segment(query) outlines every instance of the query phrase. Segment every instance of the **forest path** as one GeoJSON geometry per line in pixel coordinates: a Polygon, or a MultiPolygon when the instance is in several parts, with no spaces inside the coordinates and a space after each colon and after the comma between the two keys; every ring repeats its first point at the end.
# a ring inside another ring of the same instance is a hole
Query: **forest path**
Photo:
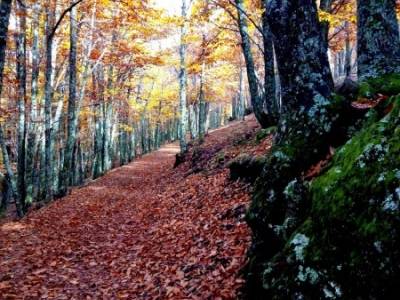
{"type": "MultiPolygon", "coordinates": [[[[85,187],[72,190],[72,194],[30,214],[19,222],[9,222],[0,226],[0,299],[234,299],[241,284],[238,273],[245,261],[245,253],[251,237],[243,219],[243,213],[248,201],[248,186],[241,183],[229,181],[226,166],[214,166],[211,172],[194,173],[190,171],[190,161],[173,170],[177,145],[166,145],[158,151],[138,159],[129,165],[116,169],[85,187]]],[[[252,118],[245,122],[236,122],[225,128],[212,132],[206,139],[204,144],[207,149],[226,150],[227,156],[231,153],[236,153],[232,144],[239,137],[254,134],[257,129],[256,121],[252,118]]],[[[212,160],[206,158],[205,165],[212,160]]]]}

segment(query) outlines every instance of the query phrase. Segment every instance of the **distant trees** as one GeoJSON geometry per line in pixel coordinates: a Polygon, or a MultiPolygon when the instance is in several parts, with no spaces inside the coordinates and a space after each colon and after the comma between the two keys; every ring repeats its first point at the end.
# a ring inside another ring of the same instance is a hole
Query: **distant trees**
{"type": "MultiPolygon", "coordinates": [[[[222,55],[221,48],[236,47],[236,43],[229,34],[223,34],[215,27],[204,35],[199,33],[209,21],[206,17],[201,22],[201,27],[186,16],[192,15],[200,17],[189,10],[190,6],[185,0],[182,17],[169,15],[150,1],[136,1],[130,0],[121,2],[68,0],[32,1],[3,1],[1,5],[0,29],[2,78],[5,83],[0,99],[0,171],[3,175],[1,191],[13,197],[20,217],[36,202],[48,201],[67,194],[70,187],[82,184],[85,180],[101,176],[113,167],[129,163],[137,156],[155,150],[164,143],[182,138],[184,150],[187,145],[187,132],[191,131],[193,138],[205,135],[208,129],[217,127],[227,121],[230,115],[231,101],[239,92],[239,68],[234,64],[238,55],[234,50],[230,56],[222,55]],[[204,50],[201,55],[194,46],[187,51],[193,40],[199,41],[204,39],[204,50]],[[181,42],[164,42],[172,35],[181,31],[181,42]],[[15,22],[8,26],[10,15],[15,22]]],[[[244,110],[244,91],[240,97],[240,115],[244,110]]],[[[1,210],[5,209],[6,202],[2,201],[1,210]]],[[[195,2],[201,8],[205,2],[195,2]]]]}
{"type": "MultiPolygon", "coordinates": [[[[279,110],[278,112],[279,100],[276,96],[276,88],[274,64],[274,55],[272,38],[267,20],[263,18],[262,34],[264,47],[263,51],[264,59],[264,84],[261,83],[257,76],[255,63],[252,51],[252,47],[249,35],[248,22],[244,5],[243,4],[243,0],[235,0],[238,17],[238,25],[242,43],[243,54],[245,59],[251,100],[254,113],[261,126],[265,128],[276,125],[278,118],[279,110]]],[[[262,1],[265,6],[267,1],[262,1]]]]}

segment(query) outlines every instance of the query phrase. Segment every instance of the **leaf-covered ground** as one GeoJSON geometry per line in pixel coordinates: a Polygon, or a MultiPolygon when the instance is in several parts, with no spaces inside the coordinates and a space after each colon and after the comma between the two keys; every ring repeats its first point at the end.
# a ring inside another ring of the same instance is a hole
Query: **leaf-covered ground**
{"type": "Polygon", "coordinates": [[[243,217],[249,198],[249,187],[242,183],[229,181],[226,163],[241,152],[262,153],[269,147],[270,139],[258,145],[252,141],[258,128],[254,119],[250,118],[245,122],[237,122],[225,128],[212,132],[201,145],[192,146],[186,162],[175,169],[172,168],[178,149],[176,145],[165,146],[159,151],[143,157],[131,164],[112,171],[102,178],[82,188],[73,190],[72,194],[30,214],[20,222],[4,222],[0,227],[0,299],[235,299],[242,284],[239,272],[246,259],[245,255],[251,237],[243,217]]]}

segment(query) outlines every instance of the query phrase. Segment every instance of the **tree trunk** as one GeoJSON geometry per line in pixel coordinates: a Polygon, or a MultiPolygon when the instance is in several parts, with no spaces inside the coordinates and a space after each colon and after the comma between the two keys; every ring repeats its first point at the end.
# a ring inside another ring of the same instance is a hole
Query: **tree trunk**
{"type": "Polygon", "coordinates": [[[238,97],[239,105],[238,103],[239,109],[238,108],[239,114],[239,118],[243,120],[245,119],[246,102],[245,98],[244,77],[244,73],[243,68],[244,67],[240,66],[239,81],[239,88],[238,97]]]}
{"type": "Polygon", "coordinates": [[[282,248],[286,242],[285,237],[291,235],[291,226],[295,226],[300,219],[291,213],[285,193],[286,188],[290,182],[302,177],[302,173],[308,170],[311,166],[325,157],[328,152],[332,133],[336,125],[337,112],[332,109],[331,95],[333,90],[333,83],[324,41],[321,37],[323,30],[318,18],[315,0],[294,0],[290,1],[268,1],[267,16],[270,27],[273,34],[282,93],[282,113],[280,119],[277,139],[272,152],[268,157],[255,189],[247,220],[253,232],[253,242],[250,253],[251,258],[247,271],[247,290],[251,299],[272,299],[264,276],[264,267],[282,248]],[[280,235],[274,228],[285,228],[285,236],[280,235]]]}
{"type": "Polygon", "coordinates": [[[206,123],[208,111],[206,110],[207,106],[204,90],[205,80],[205,62],[203,57],[203,59],[202,68],[200,80],[199,104],[199,126],[198,124],[199,132],[199,138],[203,138],[206,133],[206,123]]]}
{"type": "MultiPolygon", "coordinates": [[[[267,46],[265,56],[265,66],[266,76],[265,89],[263,92],[260,87],[256,72],[254,60],[251,48],[251,44],[249,36],[248,28],[243,0],[235,0],[238,14],[238,22],[239,30],[242,40],[242,49],[246,64],[249,87],[251,101],[255,116],[262,127],[265,128],[272,126],[276,124],[276,119],[273,115],[277,112],[273,110],[274,104],[275,102],[276,104],[274,82],[272,87],[270,83],[274,81],[274,75],[272,78],[266,77],[271,75],[270,70],[271,62],[273,70],[273,59],[268,60],[269,53],[268,52],[272,46],[272,42],[268,36],[264,36],[264,44],[267,46]]],[[[268,30],[268,23],[264,22],[264,30],[268,30]]]]}
{"type": "MultiPolygon", "coordinates": [[[[5,62],[5,53],[7,45],[7,38],[9,21],[12,3],[12,0],[2,0],[0,4],[0,97],[2,92],[3,74],[5,62]]],[[[4,134],[2,125],[0,122],[0,145],[2,153],[3,158],[3,162],[7,173],[7,186],[11,188],[11,192],[16,204],[17,212],[20,217],[23,215],[23,210],[19,198],[16,185],[13,171],[11,165],[4,137],[4,134]]]]}
{"type": "Polygon", "coordinates": [[[15,35],[16,40],[17,82],[18,80],[18,100],[17,104],[18,110],[17,143],[18,147],[17,154],[18,152],[17,169],[17,180],[18,196],[20,197],[19,201],[23,207],[24,211],[27,209],[25,202],[25,180],[26,158],[26,131],[27,127],[25,115],[26,103],[26,50],[26,10],[23,5],[17,2],[17,6],[19,14],[17,22],[18,24],[18,31],[15,35]]]}
{"type": "Polygon", "coordinates": [[[283,117],[281,117],[280,126],[281,138],[288,134],[291,128],[297,127],[299,120],[299,115],[305,116],[320,133],[330,130],[329,125],[331,121],[326,119],[323,108],[329,104],[329,100],[333,87],[333,83],[326,50],[321,37],[321,25],[317,16],[317,9],[315,3],[310,0],[299,0],[286,3],[274,1],[270,2],[267,9],[268,13],[268,20],[273,33],[281,84],[283,117]],[[319,63],[311,63],[316,60],[319,63]]]}
{"type": "Polygon", "coordinates": [[[182,0],[181,15],[183,22],[182,26],[181,26],[179,54],[180,58],[179,86],[179,98],[180,100],[179,105],[180,119],[179,128],[180,150],[182,154],[186,152],[187,148],[186,133],[188,120],[187,113],[187,76],[186,57],[187,45],[185,41],[188,29],[187,13],[188,11],[187,0],[182,0]]]}
{"type": "Polygon", "coordinates": [[[345,24],[346,32],[345,51],[345,74],[346,78],[350,78],[352,74],[352,50],[350,38],[350,26],[348,21],[347,20],[345,24]]]}
{"type": "MultiPolygon", "coordinates": [[[[323,21],[321,24],[321,36],[322,44],[326,52],[328,51],[329,47],[329,35],[330,25],[328,21],[323,21]]],[[[323,11],[329,13],[331,13],[332,8],[332,4],[334,0],[321,0],[320,2],[320,6],[319,8],[323,11]]]]}
{"type": "MultiPolygon", "coordinates": [[[[65,195],[69,186],[73,185],[73,179],[74,170],[72,169],[74,157],[74,147],[76,143],[77,117],[77,109],[76,105],[77,97],[77,40],[77,19],[76,10],[74,7],[70,12],[70,42],[69,65],[69,89],[67,127],[67,136],[62,176],[61,189],[61,194],[65,195]]],[[[71,1],[72,4],[75,1],[71,1]]]]}
{"type": "Polygon", "coordinates": [[[358,57],[357,61],[358,65],[358,75],[360,80],[390,73],[400,72],[400,46],[399,27],[396,16],[396,0],[385,0],[387,1],[375,0],[365,1],[357,0],[358,10],[358,57]]]}
{"type": "Polygon", "coordinates": [[[54,21],[54,15],[53,8],[49,5],[46,9],[46,49],[45,53],[46,58],[45,75],[45,103],[44,107],[45,113],[45,162],[44,170],[45,174],[44,182],[45,196],[45,200],[48,201],[52,200],[53,196],[53,166],[52,143],[52,102],[53,92],[52,88],[53,64],[53,36],[50,34],[52,30],[54,21]]]}
{"type": "Polygon", "coordinates": [[[263,0],[263,7],[265,10],[263,14],[263,34],[264,56],[264,93],[266,109],[269,115],[270,122],[276,124],[279,119],[279,114],[277,92],[277,87],[275,77],[275,71],[274,60],[275,62],[274,52],[273,37],[269,25],[266,12],[267,6],[267,0],[263,0]]]}
{"type": "Polygon", "coordinates": [[[30,115],[29,120],[28,135],[26,165],[26,191],[25,204],[29,205],[33,202],[34,182],[34,162],[35,155],[38,145],[38,135],[37,133],[38,127],[36,123],[38,116],[38,98],[39,88],[38,90],[40,54],[39,43],[39,21],[41,13],[41,8],[40,3],[35,3],[33,6],[33,10],[32,31],[33,39],[31,52],[32,52],[31,99],[30,115]]]}

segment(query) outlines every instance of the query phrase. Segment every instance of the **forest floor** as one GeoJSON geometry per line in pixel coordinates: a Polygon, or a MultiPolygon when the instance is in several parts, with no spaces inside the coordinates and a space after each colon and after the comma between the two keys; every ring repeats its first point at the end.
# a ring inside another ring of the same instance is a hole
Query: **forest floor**
{"type": "Polygon", "coordinates": [[[32,212],[21,221],[11,221],[0,223],[0,299],[236,299],[242,284],[239,272],[246,260],[246,253],[250,240],[250,232],[244,221],[244,214],[249,201],[250,185],[230,181],[227,162],[242,152],[258,154],[265,153],[271,142],[270,138],[258,144],[253,140],[259,128],[253,116],[243,122],[235,122],[226,127],[210,133],[202,144],[191,146],[186,162],[174,169],[175,155],[179,150],[176,144],[167,145],[158,151],[138,159],[129,165],[113,170],[103,177],[84,187],[74,189],[70,195],[52,203],[46,207],[32,212]]]}

